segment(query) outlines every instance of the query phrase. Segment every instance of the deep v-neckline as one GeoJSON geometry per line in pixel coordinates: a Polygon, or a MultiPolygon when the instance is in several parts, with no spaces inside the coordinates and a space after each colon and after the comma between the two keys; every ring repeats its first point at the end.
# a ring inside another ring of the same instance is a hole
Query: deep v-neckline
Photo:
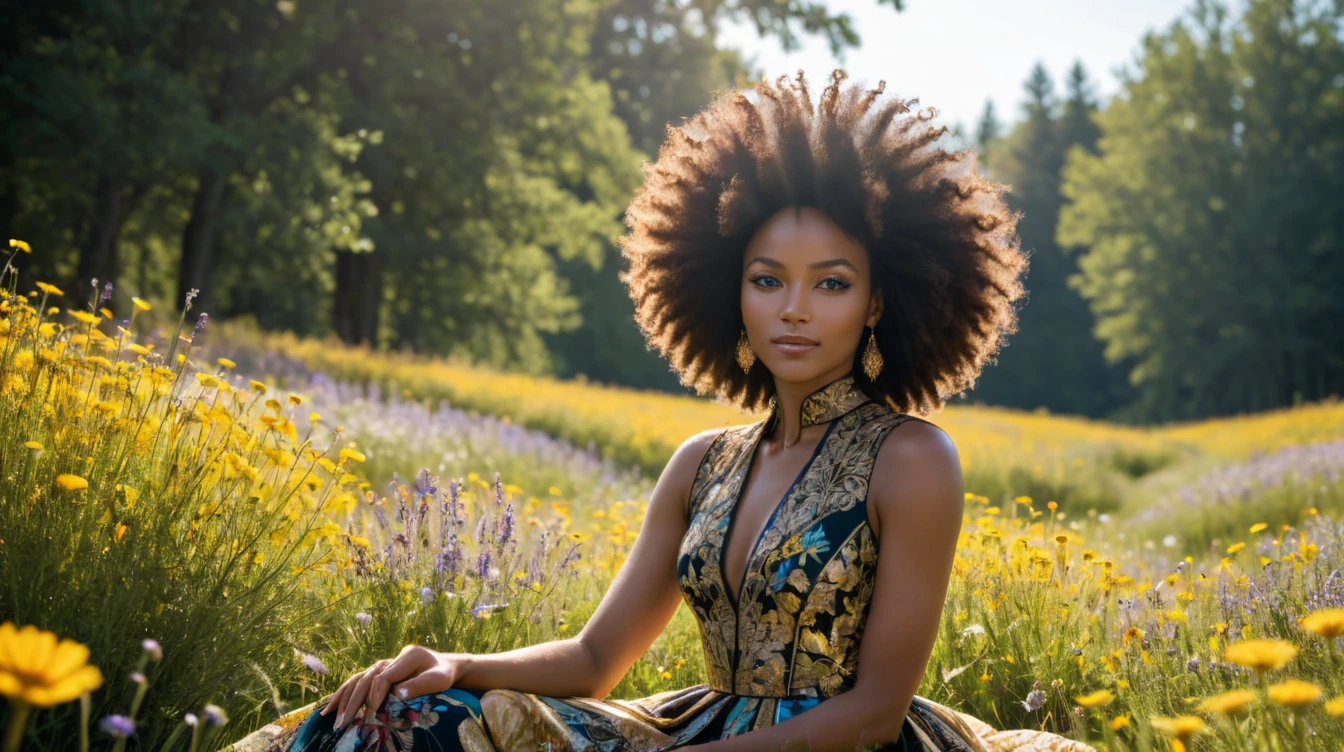
{"type": "Polygon", "coordinates": [[[740,580],[738,593],[734,596],[730,591],[726,569],[726,554],[732,532],[738,516],[738,510],[769,421],[762,421],[749,445],[746,468],[738,485],[726,513],[727,525],[718,554],[720,580],[725,597],[734,615],[739,615],[740,599],[760,546],[766,534],[774,524],[779,513],[793,496],[801,482],[811,470],[838,422],[831,419],[810,456],[773,510],[748,550],[740,580]]]}

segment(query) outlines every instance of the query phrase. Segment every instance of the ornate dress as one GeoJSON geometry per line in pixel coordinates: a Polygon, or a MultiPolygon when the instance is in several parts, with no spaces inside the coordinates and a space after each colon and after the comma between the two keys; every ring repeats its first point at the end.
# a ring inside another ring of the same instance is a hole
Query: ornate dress
{"type": "MultiPolygon", "coordinates": [[[[828,424],[823,437],[750,550],[736,604],[725,582],[722,560],[726,537],[760,440],[772,431],[778,410],[757,423],[724,429],[713,441],[698,468],[690,493],[689,526],[679,549],[678,578],[683,597],[699,622],[709,682],[631,700],[544,696],[506,689],[486,690],[456,688],[403,702],[390,697],[372,723],[331,732],[333,718],[302,709],[235,745],[239,750],[286,749],[296,752],[352,752],[402,750],[654,752],[735,736],[785,721],[855,687],[859,649],[872,596],[878,560],[877,541],[869,525],[866,504],[870,474],[883,439],[894,428],[917,417],[898,412],[864,395],[850,374],[809,395],[802,404],[801,425],[828,424]]],[[[880,749],[907,752],[1013,750],[1095,752],[1091,747],[1053,733],[1024,730],[998,731],[978,719],[917,695],[910,706],[900,739],[880,749]]]]}

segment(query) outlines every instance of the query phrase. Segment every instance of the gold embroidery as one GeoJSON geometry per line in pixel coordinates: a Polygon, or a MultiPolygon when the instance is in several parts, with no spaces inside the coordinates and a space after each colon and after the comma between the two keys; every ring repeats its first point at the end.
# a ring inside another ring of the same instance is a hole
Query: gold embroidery
{"type": "Polygon", "coordinates": [[[829,697],[853,687],[856,677],[859,643],[875,576],[877,545],[867,522],[866,497],[873,463],[885,435],[910,417],[874,401],[855,388],[852,376],[845,376],[804,399],[802,424],[832,423],[792,492],[780,503],[748,555],[736,613],[720,565],[727,529],[754,453],[769,424],[779,418],[776,409],[762,422],[726,429],[711,445],[692,485],[690,526],[681,546],[678,567],[683,596],[699,621],[710,687],[719,692],[771,698],[829,697]]]}

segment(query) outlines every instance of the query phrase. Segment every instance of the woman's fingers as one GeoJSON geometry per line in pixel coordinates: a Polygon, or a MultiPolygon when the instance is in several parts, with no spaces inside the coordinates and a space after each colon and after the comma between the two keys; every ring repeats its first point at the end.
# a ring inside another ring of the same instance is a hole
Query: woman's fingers
{"type": "Polygon", "coordinates": [[[369,687],[378,674],[387,666],[387,660],[380,660],[364,672],[363,676],[356,682],[346,698],[342,701],[342,706],[335,721],[334,728],[338,729],[343,727],[349,720],[355,717],[361,706],[365,703],[369,687]]]}
{"type": "Polygon", "coordinates": [[[422,650],[404,650],[402,654],[375,677],[370,685],[366,702],[371,713],[381,706],[392,683],[402,681],[417,675],[429,667],[425,665],[425,656],[422,650]]]}
{"type": "Polygon", "coordinates": [[[453,686],[456,678],[454,669],[444,666],[439,666],[426,671],[393,686],[392,691],[395,696],[404,701],[416,697],[445,691],[453,686]]]}
{"type": "Polygon", "coordinates": [[[365,672],[361,670],[350,677],[335,691],[321,711],[321,715],[328,715],[337,712],[344,697],[348,695],[350,689],[353,685],[365,672]]]}

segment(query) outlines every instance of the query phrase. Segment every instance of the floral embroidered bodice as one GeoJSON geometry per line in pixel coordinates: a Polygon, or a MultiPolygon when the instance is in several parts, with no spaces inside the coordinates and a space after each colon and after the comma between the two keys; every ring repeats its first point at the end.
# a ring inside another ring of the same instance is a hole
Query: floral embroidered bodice
{"type": "Polygon", "coordinates": [[[748,554],[741,587],[726,588],[722,559],[726,537],[758,444],[779,418],[774,403],[768,417],[753,424],[725,429],[712,443],[697,471],[690,494],[689,526],[679,551],[678,576],[683,598],[696,616],[701,632],[710,687],[718,691],[754,697],[830,698],[855,686],[859,648],[876,575],[877,542],[868,522],[866,501],[870,474],[883,438],[894,426],[914,418],[869,398],[856,387],[852,373],[807,396],[801,408],[801,426],[830,422],[811,457],[775,509],[748,554]],[[738,605],[733,605],[732,590],[738,591],[738,605]]]}

